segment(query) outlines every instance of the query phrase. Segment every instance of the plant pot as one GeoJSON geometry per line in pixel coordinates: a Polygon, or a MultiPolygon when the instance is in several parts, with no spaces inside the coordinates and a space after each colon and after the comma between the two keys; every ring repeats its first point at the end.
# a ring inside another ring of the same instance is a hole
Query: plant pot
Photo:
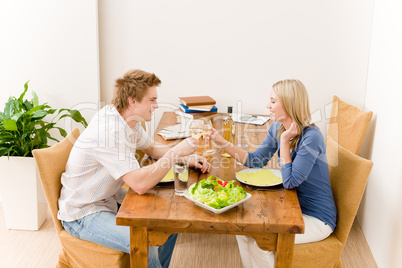
{"type": "Polygon", "coordinates": [[[45,197],[37,170],[35,161],[33,157],[18,157],[14,156],[10,157],[4,156],[0,158],[1,175],[0,176],[0,190],[1,202],[3,207],[6,223],[8,229],[31,230],[39,230],[47,216],[47,202],[45,197]]]}

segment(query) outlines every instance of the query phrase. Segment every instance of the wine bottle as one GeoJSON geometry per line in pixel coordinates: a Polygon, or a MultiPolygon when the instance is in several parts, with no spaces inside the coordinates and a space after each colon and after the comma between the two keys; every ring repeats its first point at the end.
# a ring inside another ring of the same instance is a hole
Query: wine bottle
{"type": "MultiPolygon", "coordinates": [[[[234,140],[235,132],[235,124],[232,118],[232,106],[228,106],[227,109],[227,117],[224,119],[223,124],[223,135],[222,135],[224,139],[233,144],[234,140]]],[[[222,156],[227,157],[232,157],[225,151],[222,147],[222,156]]]]}

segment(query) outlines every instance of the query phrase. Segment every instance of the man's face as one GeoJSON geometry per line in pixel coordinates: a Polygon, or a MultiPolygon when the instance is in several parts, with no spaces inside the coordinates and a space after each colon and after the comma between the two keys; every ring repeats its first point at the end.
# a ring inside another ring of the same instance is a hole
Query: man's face
{"type": "Polygon", "coordinates": [[[135,103],[134,114],[140,117],[140,121],[151,121],[154,110],[158,108],[157,97],[158,97],[157,93],[156,86],[155,86],[148,88],[146,95],[144,97],[141,102],[136,101],[135,103]]]}

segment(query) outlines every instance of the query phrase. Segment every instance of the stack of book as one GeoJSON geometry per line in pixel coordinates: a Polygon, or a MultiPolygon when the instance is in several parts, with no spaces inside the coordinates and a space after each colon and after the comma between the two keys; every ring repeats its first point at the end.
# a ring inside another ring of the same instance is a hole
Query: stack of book
{"type": "Polygon", "coordinates": [[[217,107],[215,106],[216,102],[214,99],[209,96],[192,96],[188,97],[179,97],[180,104],[180,108],[183,112],[188,113],[201,113],[205,112],[212,113],[216,113],[217,111],[217,107]]]}

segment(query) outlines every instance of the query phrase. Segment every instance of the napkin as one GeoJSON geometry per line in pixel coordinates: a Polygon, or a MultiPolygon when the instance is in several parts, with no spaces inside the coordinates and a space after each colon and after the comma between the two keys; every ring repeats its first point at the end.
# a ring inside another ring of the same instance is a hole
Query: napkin
{"type": "Polygon", "coordinates": [[[175,125],[164,128],[157,133],[164,138],[166,140],[179,139],[186,138],[191,136],[189,131],[185,124],[179,124],[175,125]]]}
{"type": "Polygon", "coordinates": [[[263,169],[258,171],[246,173],[247,172],[237,173],[236,172],[236,176],[243,181],[248,184],[260,186],[266,186],[281,183],[283,179],[275,175],[268,169],[263,169]]]}

